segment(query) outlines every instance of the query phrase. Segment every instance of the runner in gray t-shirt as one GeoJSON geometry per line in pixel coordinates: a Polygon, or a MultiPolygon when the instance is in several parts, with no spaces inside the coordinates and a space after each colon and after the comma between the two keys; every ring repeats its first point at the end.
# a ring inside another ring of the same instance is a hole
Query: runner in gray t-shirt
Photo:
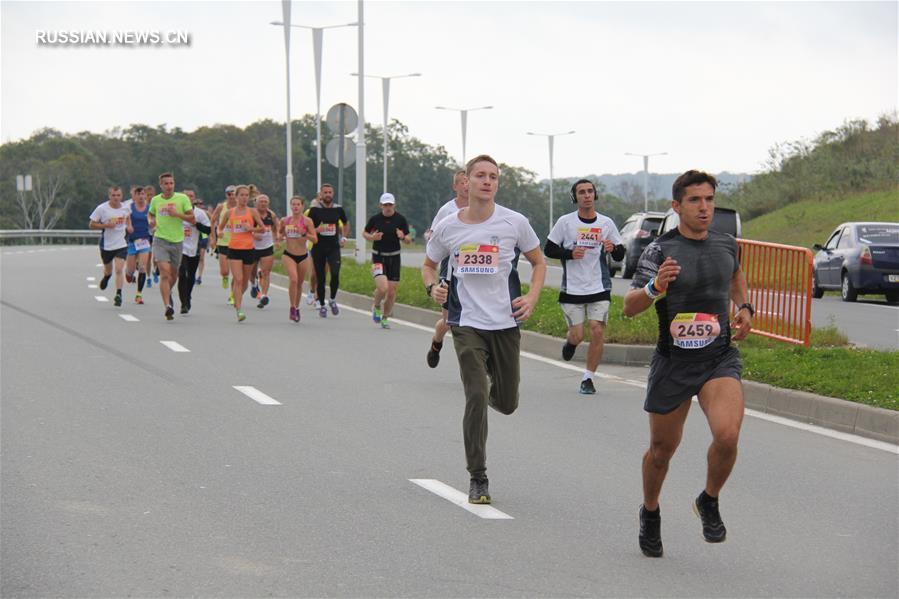
{"type": "Polygon", "coordinates": [[[747,283],[739,264],[736,240],[730,236],[711,231],[710,226],[714,213],[715,178],[707,173],[690,170],[674,182],[672,207],[681,219],[678,228],[653,241],[642,253],[631,288],[625,297],[624,315],[633,316],[655,304],[659,320],[659,341],[651,363],[644,409],[650,413],[650,446],[643,459],[644,500],[640,510],[639,544],[644,555],[661,558],[663,551],[660,535],[659,496],[669,463],[679,444],[692,396],[697,395],[710,427],[713,440],[708,452],[707,486],[693,503],[694,512],[701,518],[705,540],[711,543],[724,542],[727,532],[718,511],[718,496],[734,465],[744,408],[739,352],[731,344],[731,340],[741,340],[749,334],[754,309],[746,301],[747,283]],[[728,323],[731,300],[739,307],[733,323],[728,323]]]}

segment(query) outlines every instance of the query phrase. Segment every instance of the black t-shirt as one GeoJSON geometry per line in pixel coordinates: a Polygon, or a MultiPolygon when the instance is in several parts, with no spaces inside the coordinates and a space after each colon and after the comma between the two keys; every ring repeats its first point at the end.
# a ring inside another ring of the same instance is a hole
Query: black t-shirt
{"type": "Polygon", "coordinates": [[[715,358],[729,347],[731,335],[729,324],[730,292],[731,281],[739,266],[736,239],[730,235],[711,230],[705,240],[693,240],[683,236],[675,229],[658,238],[647,246],[640,258],[631,285],[632,289],[644,287],[657,273],[659,267],[669,255],[676,260],[681,269],[677,279],[669,285],[666,296],[654,302],[659,322],[659,337],[657,350],[663,355],[686,361],[699,361],[715,358]]]}
{"type": "Polygon", "coordinates": [[[365,231],[370,234],[380,230],[383,234],[382,239],[373,241],[372,246],[374,251],[381,252],[392,252],[399,251],[401,247],[401,243],[396,234],[396,230],[402,230],[405,236],[409,236],[409,226],[405,217],[396,211],[392,216],[386,217],[380,212],[370,218],[366,224],[365,231]]]}
{"type": "Polygon", "coordinates": [[[342,227],[349,221],[342,206],[333,206],[331,207],[314,207],[309,209],[308,214],[314,225],[318,235],[318,242],[315,247],[326,248],[330,248],[339,247],[339,242],[342,235],[342,227]]]}

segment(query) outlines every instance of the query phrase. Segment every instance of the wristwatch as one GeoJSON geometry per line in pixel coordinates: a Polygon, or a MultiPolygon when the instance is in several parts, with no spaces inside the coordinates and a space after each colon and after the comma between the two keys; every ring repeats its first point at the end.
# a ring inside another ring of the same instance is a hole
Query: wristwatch
{"type": "Polygon", "coordinates": [[[431,293],[433,288],[438,284],[436,283],[432,283],[425,286],[427,296],[431,298],[431,293]]]}
{"type": "Polygon", "coordinates": [[[738,311],[744,309],[744,308],[748,310],[752,318],[755,314],[755,310],[751,303],[743,303],[738,307],[738,311]]]}

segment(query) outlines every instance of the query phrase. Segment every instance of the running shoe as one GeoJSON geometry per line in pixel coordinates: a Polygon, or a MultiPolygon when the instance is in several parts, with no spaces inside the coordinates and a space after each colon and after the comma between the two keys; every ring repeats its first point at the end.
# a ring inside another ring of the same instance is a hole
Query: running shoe
{"type": "Polygon", "coordinates": [[[143,305],[144,303],[142,296],[139,292],[135,297],[135,304],[143,305]]]}
{"type": "Polygon", "coordinates": [[[312,305],[315,301],[315,296],[314,292],[310,291],[307,295],[306,301],[307,305],[312,305]]]}
{"type": "Polygon", "coordinates": [[[174,316],[174,310],[173,306],[170,305],[166,307],[165,314],[165,318],[170,321],[173,320],[174,316]]]}
{"type": "Polygon", "coordinates": [[[152,278],[154,283],[158,284],[159,280],[159,270],[157,269],[155,270],[154,270],[152,278]]]}
{"type": "Polygon", "coordinates": [[[135,281],[134,273],[132,272],[126,272],[125,275],[126,282],[130,284],[134,283],[135,281]]]}
{"type": "Polygon", "coordinates": [[[585,395],[591,395],[597,393],[592,379],[583,379],[580,385],[579,393],[585,395]]]}
{"type": "Polygon", "coordinates": [[[298,318],[297,319],[297,314],[298,310],[294,307],[290,307],[289,312],[289,319],[293,322],[297,322],[298,318]]]}
{"type": "Polygon", "coordinates": [[[485,477],[480,479],[472,478],[470,481],[470,488],[468,502],[472,504],[491,504],[491,499],[488,488],[488,479],[485,477]]]}
{"type": "Polygon", "coordinates": [[[198,276],[196,279],[196,285],[198,285],[198,286],[202,284],[202,277],[198,276]]]}
{"type": "Polygon", "coordinates": [[[182,305],[180,309],[180,313],[181,315],[185,315],[189,313],[190,308],[186,305],[182,305]]]}
{"type": "Polygon", "coordinates": [[[319,306],[319,316],[323,318],[327,318],[327,310],[326,306],[322,303],[320,303],[319,306]]]}
{"type": "Polygon", "coordinates": [[[566,341],[563,346],[562,351],[562,357],[564,361],[570,361],[573,357],[576,350],[577,346],[570,343],[566,341]]]}
{"type": "Polygon", "coordinates": [[[270,301],[268,297],[264,295],[262,295],[260,300],[257,306],[257,308],[261,309],[268,305],[270,301]]]}
{"type": "Polygon", "coordinates": [[[254,281],[251,286],[251,290],[250,293],[251,297],[255,299],[258,295],[260,289],[259,288],[254,281]]]}
{"type": "Polygon", "coordinates": [[[228,302],[226,302],[230,305],[234,305],[234,298],[233,291],[229,296],[228,302]]]}
{"type": "Polygon", "coordinates": [[[337,304],[335,300],[331,299],[330,301],[329,299],[329,304],[332,314],[335,316],[339,315],[339,309],[337,304]]]}
{"type": "Polygon", "coordinates": [[[299,306],[298,305],[295,309],[295,323],[299,323],[301,319],[301,314],[299,306]]]}
{"type": "Polygon", "coordinates": [[[104,290],[107,288],[111,275],[107,275],[103,276],[99,284],[99,288],[100,290],[104,290]]]}
{"type": "Polygon", "coordinates": [[[146,288],[148,289],[152,288],[153,284],[153,280],[152,277],[147,277],[146,280],[146,288]]]}
{"type": "Polygon", "coordinates": [[[649,557],[662,557],[663,553],[663,548],[660,533],[660,525],[661,521],[659,509],[654,513],[648,512],[641,503],[639,514],[639,545],[643,554],[649,557]]]}
{"type": "Polygon", "coordinates": [[[246,315],[243,310],[239,309],[237,311],[237,318],[238,322],[242,322],[246,319],[246,315]]]}
{"type": "Polygon", "coordinates": [[[377,308],[373,308],[372,313],[372,319],[374,323],[379,323],[382,319],[382,315],[381,310],[377,308]]]}
{"type": "Polygon", "coordinates": [[[435,368],[438,366],[440,359],[440,352],[443,346],[443,342],[438,343],[432,340],[432,344],[427,354],[427,363],[430,368],[435,368]]]}
{"type": "Polygon", "coordinates": [[[384,329],[389,329],[391,328],[387,317],[383,317],[380,322],[381,328],[384,329]]]}
{"type": "Polygon", "coordinates": [[[693,512],[701,519],[704,539],[709,543],[720,543],[726,541],[726,529],[720,516],[718,505],[718,499],[707,495],[704,490],[696,499],[693,503],[693,512]]]}
{"type": "Polygon", "coordinates": [[[114,306],[117,307],[121,307],[122,305],[122,298],[121,294],[116,294],[114,298],[114,306]]]}
{"type": "Polygon", "coordinates": [[[228,289],[229,283],[229,281],[228,276],[223,276],[221,281],[221,285],[222,289],[228,289]]]}

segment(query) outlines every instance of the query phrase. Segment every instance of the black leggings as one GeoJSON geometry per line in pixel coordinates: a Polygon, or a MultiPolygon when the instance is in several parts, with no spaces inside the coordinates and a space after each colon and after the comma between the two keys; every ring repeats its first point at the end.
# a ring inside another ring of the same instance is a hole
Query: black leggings
{"type": "Polygon", "coordinates": [[[332,249],[318,249],[317,246],[313,246],[311,253],[317,279],[317,296],[322,303],[324,303],[325,282],[325,268],[326,262],[330,267],[330,299],[335,299],[337,294],[339,283],[339,274],[341,261],[340,248],[339,246],[332,249]]]}
{"type": "Polygon", "coordinates": [[[190,308],[191,304],[191,296],[195,281],[196,274],[200,259],[199,255],[192,257],[182,255],[179,269],[178,282],[178,291],[181,305],[190,308]]]}

